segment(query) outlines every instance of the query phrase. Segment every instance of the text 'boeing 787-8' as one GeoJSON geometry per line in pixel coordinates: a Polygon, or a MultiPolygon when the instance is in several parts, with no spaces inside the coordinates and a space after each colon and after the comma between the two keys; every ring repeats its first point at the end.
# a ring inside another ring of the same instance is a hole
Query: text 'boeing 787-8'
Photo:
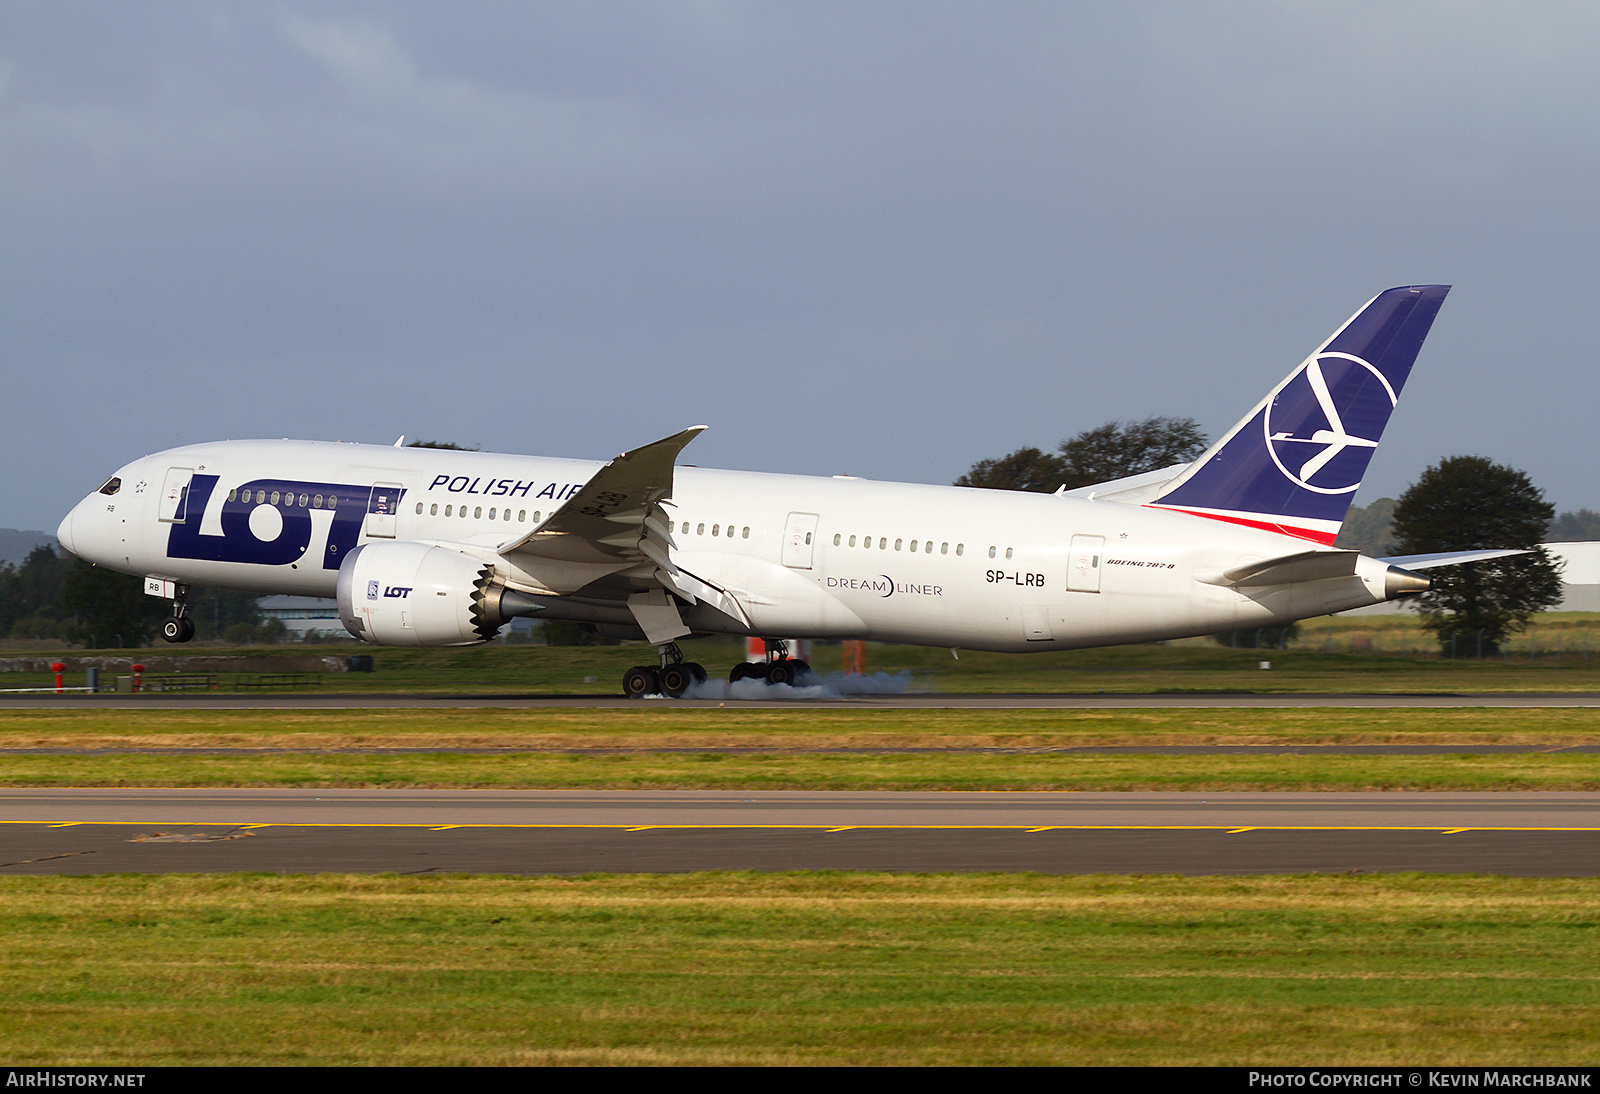
{"type": "MultiPolygon", "coordinates": [[[[1331,546],[1448,287],[1415,286],[1390,289],[1370,301],[1194,463],[1054,495],[676,467],[677,455],[704,427],[693,427],[603,463],[446,450],[295,441],[232,441],[175,448],[129,463],[74,508],[58,529],[62,545],[87,561],[146,578],[146,591],[174,601],[162,637],[178,643],[194,636],[184,599],[189,585],[336,598],[345,627],[359,639],[385,645],[442,646],[487,642],[516,616],[580,621],[609,634],[656,644],[660,662],[628,671],[627,693],[682,695],[705,671],[681,659],[675,640],[693,634],[861,639],[1000,651],[1049,650],[1167,639],[1270,625],[1390,600],[1428,588],[1418,569],[1511,553],[1492,551],[1379,559],[1331,546]]],[[[736,665],[733,674],[789,683],[806,668],[774,643],[768,663],[736,665]]]]}

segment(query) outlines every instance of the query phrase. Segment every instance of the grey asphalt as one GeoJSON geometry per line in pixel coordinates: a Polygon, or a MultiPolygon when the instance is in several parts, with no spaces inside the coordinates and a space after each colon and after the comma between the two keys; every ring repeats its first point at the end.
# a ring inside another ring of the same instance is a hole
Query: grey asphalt
{"type": "Polygon", "coordinates": [[[0,791],[0,874],[217,871],[567,874],[644,871],[857,869],[923,872],[1000,871],[1225,874],[1410,871],[1538,876],[1600,876],[1600,793],[1406,794],[819,793],[798,792],[19,789],[0,791]]]}

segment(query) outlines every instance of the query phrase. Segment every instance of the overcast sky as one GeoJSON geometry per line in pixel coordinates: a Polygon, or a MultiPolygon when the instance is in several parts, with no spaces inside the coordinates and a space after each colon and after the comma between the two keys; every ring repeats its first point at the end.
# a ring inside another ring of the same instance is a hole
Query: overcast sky
{"type": "Polygon", "coordinates": [[[124,461],[171,446],[224,438],[279,436],[392,443],[400,433],[514,452],[603,459],[694,423],[710,424],[685,463],[947,483],[978,459],[1060,439],[1112,419],[1192,415],[1215,438],[1367,299],[1393,284],[1454,283],[1357,502],[1397,493],[1439,457],[1471,452],[1526,470],[1559,508],[1600,507],[1589,461],[1594,439],[1600,4],[1536,2],[1030,3],[420,3],[5,0],[0,6],[0,459],[0,526],[49,528],[124,461]]]}

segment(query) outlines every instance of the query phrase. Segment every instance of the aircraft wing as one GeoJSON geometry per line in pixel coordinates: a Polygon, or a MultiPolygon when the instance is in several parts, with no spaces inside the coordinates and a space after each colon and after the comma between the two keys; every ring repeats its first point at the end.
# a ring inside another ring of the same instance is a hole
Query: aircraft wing
{"type": "Polygon", "coordinates": [[[1175,479],[1191,465],[1185,463],[1067,491],[1057,491],[1060,496],[1137,505],[1153,499],[1165,485],[1175,479]]]}
{"type": "Polygon", "coordinates": [[[573,562],[666,564],[666,550],[670,543],[670,525],[656,504],[671,497],[675,462],[682,449],[707,427],[701,424],[618,456],[603,466],[584,486],[531,532],[498,546],[500,553],[521,552],[538,557],[573,562]]]}

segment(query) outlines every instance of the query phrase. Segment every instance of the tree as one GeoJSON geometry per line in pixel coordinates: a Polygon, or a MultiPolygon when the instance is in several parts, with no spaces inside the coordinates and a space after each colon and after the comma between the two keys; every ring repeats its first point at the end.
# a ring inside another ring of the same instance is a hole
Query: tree
{"type": "Polygon", "coordinates": [[[1017,490],[1053,493],[1063,482],[1062,460],[1033,447],[1025,447],[998,459],[982,460],[974,464],[968,473],[957,479],[953,485],[980,488],[1017,490]]]}
{"type": "Polygon", "coordinates": [[[1431,570],[1432,588],[1415,601],[1427,627],[1435,633],[1446,656],[1494,653],[1509,634],[1523,628],[1532,614],[1559,602],[1562,595],[1559,567],[1539,546],[1555,511],[1525,473],[1477,456],[1457,456],[1428,468],[1396,502],[1392,526],[1397,554],[1418,554],[1488,548],[1521,548],[1533,553],[1431,570]]]}
{"type": "Polygon", "coordinates": [[[1192,461],[1205,451],[1208,442],[1193,418],[1152,418],[1123,425],[1115,421],[1081,433],[1060,445],[1068,490],[1192,461]]]}
{"type": "Polygon", "coordinates": [[[1546,542],[1583,542],[1600,540],[1600,513],[1582,507],[1576,512],[1562,512],[1551,524],[1546,534],[1546,542]]]}
{"type": "Polygon", "coordinates": [[[1056,456],[1028,446],[998,459],[978,461],[954,485],[975,487],[1053,492],[1063,486],[1070,490],[1191,461],[1204,452],[1208,442],[1192,418],[1153,417],[1124,425],[1116,420],[1080,433],[1059,445],[1056,456]]]}
{"type": "Polygon", "coordinates": [[[77,614],[75,639],[91,646],[109,647],[116,646],[135,647],[143,645],[154,632],[157,622],[166,612],[165,602],[145,595],[142,580],[136,576],[120,573],[75,558],[65,579],[61,600],[63,610],[77,614]]]}
{"type": "Polygon", "coordinates": [[[56,637],[61,632],[59,598],[69,567],[68,559],[58,555],[50,545],[34,547],[19,568],[6,564],[0,567],[0,633],[29,638],[56,637]]]}
{"type": "Polygon", "coordinates": [[[1378,499],[1365,508],[1354,505],[1350,507],[1334,545],[1339,548],[1357,550],[1371,557],[1380,557],[1393,553],[1391,524],[1396,501],[1387,497],[1378,499]]]}

